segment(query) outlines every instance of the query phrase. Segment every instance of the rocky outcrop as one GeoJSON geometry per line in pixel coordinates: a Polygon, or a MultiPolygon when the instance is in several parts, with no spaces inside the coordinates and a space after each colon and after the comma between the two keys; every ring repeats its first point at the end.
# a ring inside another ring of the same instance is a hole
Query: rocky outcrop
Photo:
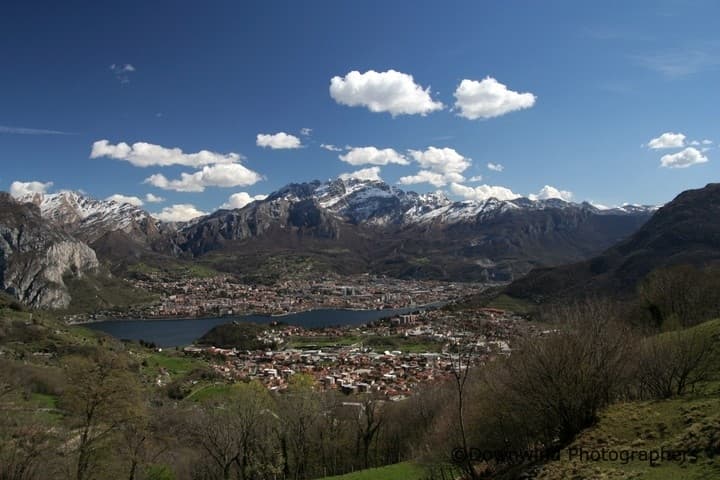
{"type": "Polygon", "coordinates": [[[653,207],[629,207],[602,209],[586,203],[578,204],[557,199],[533,200],[526,198],[453,202],[441,193],[419,194],[405,191],[377,180],[338,179],[332,181],[291,184],[238,210],[221,210],[180,228],[176,244],[185,255],[197,257],[213,252],[215,257],[234,258],[233,262],[217,262],[216,268],[231,271],[244,271],[258,259],[287,255],[304,256],[331,270],[356,273],[369,272],[405,278],[430,278],[447,280],[508,281],[523,275],[534,267],[556,265],[588,258],[636,231],[651,215],[653,207]]]}
{"type": "Polygon", "coordinates": [[[220,210],[183,229],[178,236],[178,245],[185,251],[198,255],[227,246],[232,242],[261,237],[272,241],[273,234],[294,235],[336,240],[340,237],[341,220],[323,208],[313,199],[295,199],[275,198],[269,201],[255,202],[240,210],[220,210]]]}
{"type": "Polygon", "coordinates": [[[165,231],[174,231],[172,225],[165,224],[154,218],[147,212],[131,204],[109,200],[97,200],[74,191],[63,191],[52,194],[29,194],[17,200],[23,203],[31,203],[38,206],[43,218],[54,225],[61,228],[74,237],[92,245],[107,233],[119,231],[124,233],[135,242],[147,246],[162,237],[165,231]]]}
{"type": "Polygon", "coordinates": [[[64,232],[52,227],[42,218],[39,208],[31,204],[18,203],[7,194],[0,192],[0,283],[5,291],[11,294],[27,305],[38,308],[63,308],[69,305],[71,298],[63,279],[68,275],[78,277],[98,271],[99,265],[95,252],[84,243],[64,232]]]}

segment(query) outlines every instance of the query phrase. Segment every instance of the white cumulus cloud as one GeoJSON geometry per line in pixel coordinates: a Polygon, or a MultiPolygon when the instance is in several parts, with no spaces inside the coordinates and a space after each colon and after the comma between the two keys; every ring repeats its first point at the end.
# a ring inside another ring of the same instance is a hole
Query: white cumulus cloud
{"type": "Polygon", "coordinates": [[[415,175],[404,176],[399,179],[399,183],[405,185],[424,183],[429,183],[436,187],[440,187],[446,185],[451,182],[461,182],[466,179],[461,174],[455,173],[444,174],[435,172],[428,170],[421,170],[415,175]]]}
{"type": "Polygon", "coordinates": [[[124,142],[113,145],[107,140],[100,140],[93,143],[90,158],[107,157],[127,161],[133,165],[140,167],[181,165],[195,167],[216,164],[232,164],[240,161],[243,157],[236,153],[222,154],[206,150],[202,150],[196,153],[185,154],[180,148],[169,148],[144,142],[137,142],[131,145],[124,142]]]}
{"type": "Polygon", "coordinates": [[[392,116],[420,114],[424,116],[434,111],[444,108],[442,103],[431,98],[430,87],[424,88],[416,83],[411,75],[393,70],[382,72],[371,70],[364,73],[357,71],[352,71],[343,77],[336,76],[331,79],[329,91],[331,96],[337,103],[349,106],[363,106],[374,112],[389,112],[392,116]]]}
{"type": "Polygon", "coordinates": [[[122,204],[126,203],[134,206],[139,207],[145,203],[138,197],[134,196],[128,196],[121,194],[115,194],[106,198],[106,200],[122,204]]]}
{"type": "Polygon", "coordinates": [[[162,221],[169,222],[181,222],[188,221],[194,218],[206,215],[206,213],[197,209],[193,204],[176,204],[171,206],[163,208],[160,212],[154,213],[151,215],[162,221]]]}
{"type": "Polygon", "coordinates": [[[535,104],[536,96],[530,92],[521,93],[510,90],[506,86],[489,76],[481,81],[463,79],[456,89],[454,95],[456,99],[455,108],[459,111],[458,115],[471,120],[479,119],[487,119],[500,116],[518,110],[530,108],[535,104]]]}
{"type": "Polygon", "coordinates": [[[573,196],[572,192],[564,190],[560,190],[554,187],[549,185],[545,185],[537,194],[532,194],[528,195],[528,199],[535,201],[540,200],[555,199],[559,199],[568,202],[572,200],[573,196]]]}
{"type": "Polygon", "coordinates": [[[410,154],[417,163],[422,167],[440,173],[460,173],[467,169],[470,165],[470,160],[451,148],[439,148],[431,146],[424,151],[414,150],[410,150],[410,154]]]}
{"type": "Polygon", "coordinates": [[[399,183],[406,184],[429,183],[437,187],[443,186],[449,183],[456,183],[463,182],[465,179],[462,174],[471,164],[470,160],[451,148],[439,148],[431,146],[424,151],[414,150],[409,151],[411,157],[423,168],[415,175],[400,177],[399,183]]]}
{"type": "Polygon", "coordinates": [[[47,182],[31,181],[29,182],[13,181],[10,187],[10,193],[13,197],[18,198],[31,194],[42,194],[47,193],[48,189],[53,186],[53,182],[47,182]]]}
{"type": "Polygon", "coordinates": [[[145,196],[145,201],[149,203],[161,203],[165,201],[165,198],[158,196],[155,195],[151,193],[147,193],[145,196]]]}
{"type": "Polygon", "coordinates": [[[252,185],[262,179],[261,175],[247,168],[240,164],[235,163],[231,164],[222,164],[203,167],[203,169],[194,173],[181,173],[181,179],[169,180],[162,174],[155,174],[145,179],[144,183],[148,183],[159,188],[184,192],[202,192],[207,187],[226,187],[247,186],[252,185]]]}
{"type": "Polygon", "coordinates": [[[260,194],[253,196],[246,192],[237,192],[239,193],[232,194],[225,203],[220,206],[221,209],[239,209],[255,201],[260,200],[264,200],[268,196],[260,194]]]}
{"type": "Polygon", "coordinates": [[[380,167],[375,166],[358,170],[353,172],[345,173],[341,174],[338,178],[345,180],[352,179],[356,179],[364,181],[382,181],[382,179],[379,174],[380,174],[380,167]]]}
{"type": "Polygon", "coordinates": [[[490,162],[487,164],[487,168],[490,170],[498,172],[502,172],[504,170],[504,166],[503,165],[498,163],[498,164],[490,162]]]}
{"type": "Polygon", "coordinates": [[[301,128],[300,133],[301,135],[306,136],[310,136],[312,132],[312,128],[304,127],[305,128],[301,128]]]}
{"type": "Polygon", "coordinates": [[[293,135],[282,132],[274,134],[258,134],[256,138],[256,143],[259,147],[275,149],[294,149],[301,148],[302,146],[300,139],[293,135]]]}
{"type": "Polygon", "coordinates": [[[701,152],[693,147],[688,147],[680,152],[665,155],[661,157],[661,166],[668,168],[686,168],[694,165],[708,162],[710,160],[701,152]]]}
{"type": "Polygon", "coordinates": [[[470,182],[479,182],[483,180],[483,179],[482,175],[475,175],[477,176],[473,176],[467,180],[470,182]]]}
{"type": "Polygon", "coordinates": [[[483,201],[491,198],[495,198],[499,200],[512,200],[522,197],[509,189],[501,186],[481,185],[474,187],[470,187],[456,183],[451,183],[450,188],[451,192],[467,200],[483,201]]]}
{"type": "Polygon", "coordinates": [[[408,165],[409,161],[402,155],[393,149],[389,148],[383,149],[379,149],[372,146],[366,147],[354,147],[346,154],[338,156],[341,160],[355,166],[368,164],[381,166],[391,164],[408,165]]]}
{"type": "Polygon", "coordinates": [[[652,139],[648,142],[647,146],[651,149],[656,149],[679,148],[684,146],[686,137],[685,135],[681,133],[666,132],[657,137],[652,139]]]}

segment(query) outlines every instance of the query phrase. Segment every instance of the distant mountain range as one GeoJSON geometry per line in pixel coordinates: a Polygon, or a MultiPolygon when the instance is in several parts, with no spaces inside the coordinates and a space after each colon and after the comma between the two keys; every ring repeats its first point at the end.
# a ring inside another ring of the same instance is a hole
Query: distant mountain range
{"type": "Polygon", "coordinates": [[[639,281],[656,268],[684,264],[702,267],[720,262],[720,184],[709,184],[704,188],[682,192],[672,201],[661,208],[637,232],[598,255],[581,262],[550,268],[539,268],[509,285],[505,291],[510,296],[532,300],[536,302],[548,302],[590,295],[600,295],[629,296],[634,294],[639,281]]]}
{"type": "MultiPolygon", "coordinates": [[[[289,264],[301,264],[301,270],[311,274],[315,270],[355,273],[370,272],[408,278],[432,278],[459,281],[510,281],[535,268],[582,260],[598,253],[636,231],[657,208],[646,206],[630,206],[603,210],[587,203],[572,203],[557,199],[537,200],[521,199],[453,202],[441,193],[421,194],[405,191],[380,181],[339,180],[291,184],[238,210],[219,210],[209,215],[179,224],[161,222],[140,208],[107,200],[96,200],[75,192],[26,196],[15,202],[6,195],[1,208],[8,211],[32,211],[40,232],[51,232],[90,246],[99,259],[117,274],[123,275],[128,265],[139,262],[160,262],[180,259],[197,261],[219,270],[252,276],[258,273],[276,278],[286,272],[289,264]]],[[[14,262],[13,250],[0,245],[5,262],[0,271],[14,262]]]]}
{"type": "Polygon", "coordinates": [[[654,211],[654,207],[631,207],[619,209],[601,210],[587,203],[577,204],[554,199],[533,201],[523,198],[507,201],[496,200],[454,202],[439,193],[422,195],[404,191],[379,181],[340,180],[292,184],[239,210],[221,210],[179,228],[175,243],[179,250],[194,257],[211,256],[217,268],[242,270],[247,266],[255,269],[264,257],[305,255],[315,263],[340,272],[354,273],[368,271],[402,277],[461,280],[506,281],[525,273],[535,266],[555,265],[585,258],[606,248],[639,228],[654,211]],[[221,252],[233,255],[230,263],[221,252]]]}

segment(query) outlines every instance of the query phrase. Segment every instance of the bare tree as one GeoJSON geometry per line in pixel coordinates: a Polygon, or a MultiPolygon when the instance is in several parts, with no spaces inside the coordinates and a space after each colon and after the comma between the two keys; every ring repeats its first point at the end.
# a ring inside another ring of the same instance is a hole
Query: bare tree
{"type": "Polygon", "coordinates": [[[171,436],[175,433],[172,423],[164,421],[161,409],[143,410],[135,417],[131,419],[122,426],[118,442],[118,447],[128,462],[127,479],[135,480],[142,467],[153,463],[171,448],[171,436]]]}
{"type": "Polygon", "coordinates": [[[548,446],[557,439],[562,444],[568,443],[576,434],[596,421],[599,410],[621,394],[630,380],[629,366],[632,353],[632,335],[629,328],[617,320],[614,306],[606,301],[588,300],[581,303],[565,307],[556,311],[558,331],[541,338],[533,338],[522,341],[505,364],[504,389],[506,405],[535,431],[534,436],[548,446]]]}
{"type": "Polygon", "coordinates": [[[354,466],[351,446],[357,440],[355,412],[350,413],[353,417],[349,418],[347,408],[343,406],[339,396],[334,392],[327,392],[320,397],[320,406],[321,414],[318,427],[318,439],[320,447],[320,460],[321,476],[337,475],[351,470],[354,466]]]}
{"type": "Polygon", "coordinates": [[[720,282],[720,271],[716,268],[700,269],[690,265],[677,265],[657,269],[651,272],[640,284],[638,288],[639,295],[646,309],[650,314],[657,326],[667,330],[691,326],[716,317],[720,312],[720,291],[717,286],[720,282]]]}
{"type": "Polygon", "coordinates": [[[61,403],[71,414],[77,428],[77,439],[70,441],[67,445],[77,445],[74,449],[77,455],[74,470],[77,480],[89,478],[99,459],[100,452],[112,435],[118,432],[119,428],[137,416],[140,403],[140,390],[136,378],[128,371],[125,359],[117,354],[106,352],[93,359],[78,357],[69,358],[65,363],[68,385],[61,399],[61,403]]]}
{"type": "Polygon", "coordinates": [[[230,479],[233,467],[237,459],[242,453],[237,446],[236,429],[234,412],[226,407],[214,406],[200,409],[193,413],[188,426],[190,430],[189,432],[194,443],[198,445],[211,461],[220,473],[218,477],[226,480],[230,479]]]}
{"type": "Polygon", "coordinates": [[[317,434],[321,414],[318,394],[313,391],[313,378],[302,375],[298,375],[293,377],[286,392],[282,394],[278,400],[278,408],[281,421],[277,423],[279,440],[284,459],[283,472],[285,478],[297,480],[307,478],[312,470],[312,462],[319,449],[317,434]]]}
{"type": "Polygon", "coordinates": [[[0,401],[4,397],[10,395],[11,393],[20,389],[22,384],[22,379],[18,370],[12,362],[4,360],[0,360],[0,401]]]}
{"type": "Polygon", "coordinates": [[[196,410],[188,423],[190,439],[201,447],[218,473],[217,478],[228,479],[234,474],[240,480],[263,478],[274,471],[275,446],[267,442],[273,437],[272,432],[273,423],[278,420],[271,408],[271,401],[265,386],[255,383],[237,385],[231,400],[221,404],[204,405],[196,410]]]}
{"type": "Polygon", "coordinates": [[[652,397],[661,398],[668,398],[674,395],[681,395],[689,388],[694,387],[697,383],[707,379],[710,367],[708,360],[712,350],[713,339],[696,330],[666,333],[662,335],[645,339],[641,345],[638,372],[641,392],[652,397]]]}
{"type": "Polygon", "coordinates": [[[383,424],[383,418],[381,410],[383,401],[368,394],[360,404],[360,410],[358,416],[358,436],[360,440],[362,451],[363,464],[366,469],[370,466],[369,458],[370,448],[380,429],[383,424]]]}
{"type": "Polygon", "coordinates": [[[456,411],[462,451],[463,451],[461,466],[469,478],[474,479],[478,477],[472,462],[466,429],[465,408],[465,397],[467,381],[469,377],[471,363],[474,353],[474,349],[472,344],[468,344],[456,343],[455,348],[458,352],[451,357],[452,365],[451,371],[457,395],[456,411]]]}
{"type": "Polygon", "coordinates": [[[11,435],[6,438],[0,434],[0,480],[28,480],[41,478],[43,458],[56,446],[54,436],[48,433],[48,426],[29,418],[22,418],[14,426],[6,425],[0,425],[3,430],[11,435]]]}

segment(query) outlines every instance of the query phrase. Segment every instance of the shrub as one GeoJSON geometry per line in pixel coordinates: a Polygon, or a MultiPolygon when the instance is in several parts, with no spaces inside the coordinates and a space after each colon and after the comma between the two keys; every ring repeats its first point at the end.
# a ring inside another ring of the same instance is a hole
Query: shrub
{"type": "Polygon", "coordinates": [[[642,395],[654,398],[668,398],[674,395],[681,395],[701,381],[707,379],[710,368],[709,358],[712,347],[712,339],[703,335],[697,331],[681,331],[667,333],[662,335],[645,339],[641,345],[637,372],[640,391],[642,395]]]}

